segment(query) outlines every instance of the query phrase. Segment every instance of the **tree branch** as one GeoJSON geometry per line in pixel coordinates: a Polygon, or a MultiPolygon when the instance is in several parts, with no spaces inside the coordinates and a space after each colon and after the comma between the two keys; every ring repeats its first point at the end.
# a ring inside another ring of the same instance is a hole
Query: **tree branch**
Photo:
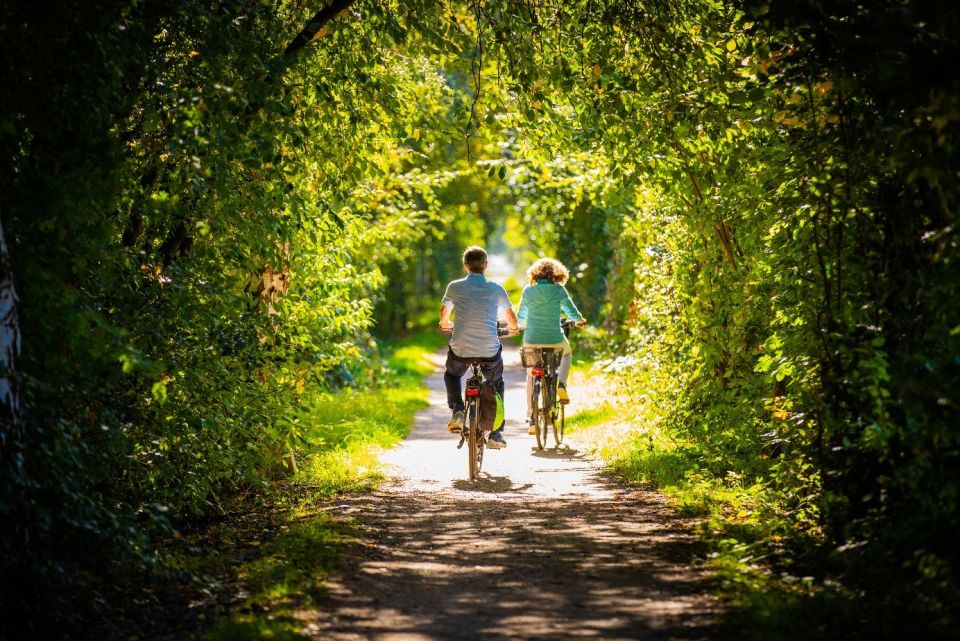
{"type": "Polygon", "coordinates": [[[295,56],[311,42],[318,37],[324,26],[353,4],[355,0],[333,0],[333,2],[316,13],[284,50],[284,59],[288,60],[295,56]]]}

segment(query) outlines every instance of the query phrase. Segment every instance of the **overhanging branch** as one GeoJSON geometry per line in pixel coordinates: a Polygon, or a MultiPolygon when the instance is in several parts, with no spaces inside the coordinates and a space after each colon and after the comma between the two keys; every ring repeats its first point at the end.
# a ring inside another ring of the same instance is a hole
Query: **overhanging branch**
{"type": "Polygon", "coordinates": [[[309,20],[305,26],[289,44],[284,51],[284,59],[289,60],[295,56],[311,42],[318,37],[324,26],[353,4],[355,0],[333,0],[333,2],[319,11],[309,20]]]}

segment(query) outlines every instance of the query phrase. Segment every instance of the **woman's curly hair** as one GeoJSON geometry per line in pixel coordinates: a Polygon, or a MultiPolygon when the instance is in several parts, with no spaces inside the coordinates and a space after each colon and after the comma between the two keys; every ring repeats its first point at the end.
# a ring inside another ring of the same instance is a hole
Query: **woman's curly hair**
{"type": "Polygon", "coordinates": [[[528,283],[531,285],[535,284],[538,280],[546,279],[555,284],[564,285],[568,281],[569,275],[569,271],[562,263],[555,259],[549,258],[541,258],[531,265],[527,272],[528,283]]]}

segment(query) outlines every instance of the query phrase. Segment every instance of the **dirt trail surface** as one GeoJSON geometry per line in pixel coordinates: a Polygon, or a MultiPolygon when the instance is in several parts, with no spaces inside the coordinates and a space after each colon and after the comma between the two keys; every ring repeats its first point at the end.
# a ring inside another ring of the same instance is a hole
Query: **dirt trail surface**
{"type": "MultiPolygon", "coordinates": [[[[409,439],[385,456],[396,478],[375,494],[345,500],[337,513],[357,520],[365,539],[330,585],[322,616],[307,629],[318,639],[391,641],[621,639],[709,639],[720,608],[710,595],[703,572],[690,565],[695,547],[682,522],[655,493],[619,485],[573,447],[537,451],[534,437],[526,434],[523,372],[515,349],[505,349],[508,449],[487,452],[480,481],[467,482],[466,449],[456,450],[457,439],[446,432],[447,411],[442,379],[442,356],[436,356],[438,371],[428,379],[431,406],[420,413],[409,439]]],[[[572,390],[574,401],[589,390],[572,390]]]]}

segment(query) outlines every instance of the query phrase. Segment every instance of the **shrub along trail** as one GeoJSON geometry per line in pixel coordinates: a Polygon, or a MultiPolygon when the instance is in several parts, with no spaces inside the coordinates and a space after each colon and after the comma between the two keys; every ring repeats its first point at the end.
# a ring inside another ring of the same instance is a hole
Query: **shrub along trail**
{"type": "MultiPolygon", "coordinates": [[[[341,572],[332,577],[317,612],[298,613],[314,637],[328,639],[583,639],[710,639],[721,607],[710,593],[705,571],[692,564],[697,551],[683,519],[674,513],[657,493],[617,484],[572,445],[538,452],[523,423],[523,372],[515,349],[505,349],[508,449],[487,452],[481,479],[475,485],[466,480],[466,453],[446,431],[447,412],[442,379],[442,355],[436,355],[437,372],[428,378],[431,406],[419,413],[409,439],[385,456],[396,478],[375,493],[344,499],[337,512],[356,521],[363,535],[349,553],[341,572]]],[[[572,389],[573,403],[590,390],[572,389]]]]}

